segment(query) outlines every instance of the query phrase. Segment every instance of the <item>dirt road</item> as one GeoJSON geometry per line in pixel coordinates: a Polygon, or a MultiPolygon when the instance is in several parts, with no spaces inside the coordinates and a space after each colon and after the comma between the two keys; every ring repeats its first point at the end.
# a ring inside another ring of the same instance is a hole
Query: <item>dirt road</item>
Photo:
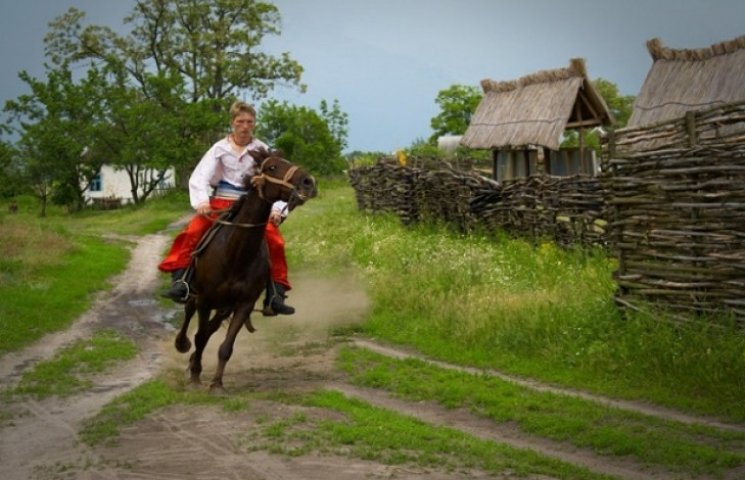
{"type": "MultiPolygon", "coordinates": [[[[81,422],[98,412],[108,401],[165,371],[185,371],[187,355],[178,354],[172,344],[176,332],[167,319],[179,314],[179,308],[162,309],[153,297],[161,281],[155,266],[169,239],[164,234],[137,238],[129,268],[115,280],[115,289],[99,298],[89,312],[82,316],[69,330],[48,336],[33,346],[0,358],[0,387],[12,386],[24,371],[75,339],[88,337],[96,328],[114,328],[137,341],[139,356],[96,380],[94,389],[67,399],[30,400],[5,406],[11,414],[0,419],[0,480],[33,479],[336,479],[382,478],[413,479],[495,478],[478,471],[442,472],[419,468],[404,468],[337,456],[309,455],[290,457],[245,449],[245,441],[266,417],[291,416],[295,407],[264,401],[254,401],[246,412],[228,413],[216,407],[169,407],[122,431],[116,446],[87,447],[77,438],[81,422]]],[[[329,388],[383,407],[393,409],[431,423],[453,427],[479,437],[526,448],[601,472],[629,479],[667,478],[663,472],[651,472],[637,464],[597,456],[589,451],[526,436],[513,427],[497,425],[463,411],[444,409],[435,405],[403,402],[382,392],[361,389],[345,383],[342,375],[332,368],[337,345],[329,341],[329,328],[361,322],[369,305],[362,285],[352,278],[319,278],[303,272],[294,274],[289,302],[299,310],[295,316],[267,318],[255,314],[256,334],[240,333],[224,378],[226,389],[300,392],[329,388]]],[[[218,332],[206,351],[203,375],[207,381],[214,370],[217,346],[225,330],[218,332]]],[[[402,357],[409,354],[361,340],[361,345],[402,357]]]]}

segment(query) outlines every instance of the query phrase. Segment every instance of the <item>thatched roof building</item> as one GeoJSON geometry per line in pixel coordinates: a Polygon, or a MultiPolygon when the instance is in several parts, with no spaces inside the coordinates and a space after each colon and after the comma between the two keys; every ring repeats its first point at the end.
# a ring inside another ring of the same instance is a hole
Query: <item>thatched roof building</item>
{"type": "Polygon", "coordinates": [[[532,145],[545,147],[558,151],[562,135],[567,128],[588,128],[612,124],[612,116],[602,97],[589,80],[583,59],[572,59],[568,68],[542,71],[512,81],[500,82],[486,79],[481,82],[484,95],[474,114],[461,142],[465,146],[477,149],[517,149],[532,145]]]}
{"type": "Polygon", "coordinates": [[[715,44],[707,48],[695,49],[673,49],[664,47],[659,39],[655,38],[646,43],[653,60],[653,64],[638,95],[627,127],[631,128],[654,124],[684,116],[687,111],[699,110],[739,101],[745,101],[745,35],[735,39],[715,44]]]}

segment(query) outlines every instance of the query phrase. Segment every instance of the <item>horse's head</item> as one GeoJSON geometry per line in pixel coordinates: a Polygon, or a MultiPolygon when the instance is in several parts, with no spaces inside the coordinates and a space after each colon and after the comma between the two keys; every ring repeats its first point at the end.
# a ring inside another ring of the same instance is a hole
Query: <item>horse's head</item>
{"type": "Polygon", "coordinates": [[[249,179],[250,185],[256,188],[263,199],[269,202],[280,200],[286,201],[290,210],[303,203],[307,200],[316,196],[317,192],[315,179],[304,169],[295,165],[283,158],[279,152],[274,152],[263,150],[251,152],[251,156],[260,164],[259,173],[249,179]]]}

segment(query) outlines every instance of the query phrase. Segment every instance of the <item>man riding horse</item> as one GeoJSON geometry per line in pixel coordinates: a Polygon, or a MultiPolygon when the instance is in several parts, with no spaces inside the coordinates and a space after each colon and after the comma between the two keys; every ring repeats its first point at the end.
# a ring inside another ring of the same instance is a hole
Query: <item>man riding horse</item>
{"type": "MultiPolygon", "coordinates": [[[[214,144],[204,155],[191,175],[189,182],[190,202],[196,213],[184,230],[176,237],[169,253],[159,266],[162,272],[171,272],[173,285],[162,295],[179,303],[185,303],[189,295],[189,287],[183,276],[192,259],[192,253],[219,213],[225,211],[244,193],[243,178],[257,173],[259,166],[251,155],[252,151],[269,149],[265,143],[253,137],[253,131],[256,125],[256,110],[243,101],[235,101],[230,108],[231,133],[214,144]]],[[[290,290],[284,244],[279,227],[288,212],[287,203],[281,200],[274,203],[264,234],[269,253],[271,274],[268,282],[262,312],[266,317],[280,314],[289,315],[295,312],[294,308],[284,303],[285,293],[290,290]]]]}

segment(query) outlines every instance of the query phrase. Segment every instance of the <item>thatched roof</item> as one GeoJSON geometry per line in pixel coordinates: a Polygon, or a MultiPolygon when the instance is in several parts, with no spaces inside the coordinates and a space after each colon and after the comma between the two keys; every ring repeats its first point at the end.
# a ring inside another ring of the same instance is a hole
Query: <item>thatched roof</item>
{"type": "Polygon", "coordinates": [[[732,40],[712,45],[708,48],[694,49],[673,49],[664,47],[659,39],[655,38],[647,42],[649,52],[653,59],[653,64],[636,99],[633,111],[628,124],[630,128],[653,124],[683,116],[687,111],[704,109],[727,103],[745,100],[745,35],[732,40]]]}
{"type": "Polygon", "coordinates": [[[612,116],[601,96],[589,81],[583,59],[572,59],[568,68],[542,71],[512,81],[500,82],[484,79],[481,84],[485,94],[473,116],[461,143],[471,148],[484,149],[499,149],[522,148],[529,145],[539,145],[558,150],[562,133],[568,128],[591,127],[612,123],[612,116]]]}

